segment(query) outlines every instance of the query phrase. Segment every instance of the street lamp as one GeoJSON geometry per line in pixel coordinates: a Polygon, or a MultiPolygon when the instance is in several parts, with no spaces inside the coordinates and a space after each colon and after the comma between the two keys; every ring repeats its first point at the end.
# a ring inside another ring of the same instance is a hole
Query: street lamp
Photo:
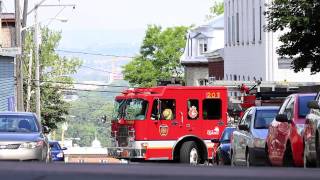
{"type": "Polygon", "coordinates": [[[30,14],[33,10],[34,12],[34,26],[35,26],[34,30],[34,34],[35,52],[35,76],[36,94],[36,113],[40,121],[41,121],[41,117],[40,98],[40,71],[39,52],[39,46],[40,42],[38,42],[39,35],[38,34],[39,27],[38,18],[38,8],[42,6],[59,7],[65,7],[70,6],[75,7],[75,5],[73,4],[68,4],[62,5],[64,4],[54,5],[41,5],[47,0],[42,0],[42,1],[35,5],[33,9],[27,13],[30,14]]]}

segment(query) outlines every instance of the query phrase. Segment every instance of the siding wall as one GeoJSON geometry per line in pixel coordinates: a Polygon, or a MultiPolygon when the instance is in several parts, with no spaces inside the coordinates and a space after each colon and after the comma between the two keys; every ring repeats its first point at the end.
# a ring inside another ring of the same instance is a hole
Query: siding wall
{"type": "Polygon", "coordinates": [[[0,56],[0,111],[7,111],[8,109],[8,99],[14,97],[14,58],[12,57],[8,57],[0,56]]]}
{"type": "Polygon", "coordinates": [[[186,85],[189,86],[198,86],[200,85],[198,80],[201,79],[208,79],[209,76],[208,71],[208,64],[203,65],[187,66],[185,66],[185,73],[186,85]]]}

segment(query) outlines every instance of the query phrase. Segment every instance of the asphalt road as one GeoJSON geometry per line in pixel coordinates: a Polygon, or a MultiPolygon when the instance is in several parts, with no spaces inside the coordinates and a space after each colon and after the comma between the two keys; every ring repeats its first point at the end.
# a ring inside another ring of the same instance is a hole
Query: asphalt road
{"type": "Polygon", "coordinates": [[[273,180],[277,179],[296,180],[300,179],[307,180],[320,179],[320,169],[287,168],[271,167],[258,167],[254,168],[238,167],[199,166],[192,166],[176,164],[159,164],[153,163],[131,164],[75,164],[53,163],[48,164],[32,162],[0,162],[0,180],[83,180],[105,180],[109,179],[113,180],[130,179],[148,180],[169,179],[176,180],[180,179],[187,180],[193,180],[197,179],[206,180],[211,180],[215,179],[220,180],[252,180],[262,179],[265,180],[273,180]]]}

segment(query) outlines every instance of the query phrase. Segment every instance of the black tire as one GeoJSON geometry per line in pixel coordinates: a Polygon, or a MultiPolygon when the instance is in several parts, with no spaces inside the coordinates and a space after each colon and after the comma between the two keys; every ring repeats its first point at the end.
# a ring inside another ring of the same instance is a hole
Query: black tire
{"type": "Polygon", "coordinates": [[[288,167],[292,167],[294,166],[294,162],[292,152],[290,143],[287,143],[285,153],[284,151],[283,162],[283,166],[288,167]]]}
{"type": "Polygon", "coordinates": [[[219,158],[218,153],[216,154],[215,163],[217,165],[219,165],[219,158]]]}
{"type": "Polygon", "coordinates": [[[265,156],[266,154],[265,165],[268,166],[272,166],[269,156],[268,147],[269,146],[265,145],[265,156]]]}
{"type": "Polygon", "coordinates": [[[316,166],[319,167],[320,167],[320,139],[318,131],[316,134],[316,139],[315,143],[316,147],[316,166]]]}
{"type": "Polygon", "coordinates": [[[251,156],[252,158],[252,156],[248,148],[246,155],[246,166],[249,167],[253,165],[252,160],[251,156]]]}
{"type": "Polygon", "coordinates": [[[180,152],[180,163],[189,164],[199,164],[200,160],[200,156],[199,149],[194,141],[186,141],[188,142],[184,142],[181,147],[180,152]],[[195,149],[197,153],[197,157],[194,157],[197,159],[194,159],[195,163],[194,162],[190,162],[191,156],[190,158],[192,150],[194,152],[195,149]]]}
{"type": "Polygon", "coordinates": [[[307,150],[306,149],[306,145],[304,144],[303,158],[304,164],[304,168],[316,167],[316,161],[310,162],[308,159],[306,152],[307,150]]]}
{"type": "Polygon", "coordinates": [[[216,158],[217,160],[216,159],[217,163],[216,161],[217,165],[222,166],[226,165],[225,164],[225,162],[223,158],[221,157],[219,157],[218,153],[216,157],[218,158],[216,158]]]}

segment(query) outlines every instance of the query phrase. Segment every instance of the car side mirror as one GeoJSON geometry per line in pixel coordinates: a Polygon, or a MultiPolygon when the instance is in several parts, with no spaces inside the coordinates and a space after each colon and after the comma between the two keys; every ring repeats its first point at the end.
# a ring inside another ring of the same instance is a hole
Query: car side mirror
{"type": "Polygon", "coordinates": [[[311,101],[309,101],[307,105],[309,107],[307,108],[314,109],[320,109],[318,102],[319,101],[313,100],[311,101]]]}
{"type": "Polygon", "coordinates": [[[220,140],[218,139],[211,139],[211,142],[216,143],[220,143],[220,140]]]}
{"type": "Polygon", "coordinates": [[[275,119],[277,120],[275,121],[282,122],[289,122],[287,115],[283,114],[278,114],[275,119]]]}
{"type": "Polygon", "coordinates": [[[50,133],[50,130],[48,126],[43,126],[43,133],[48,134],[50,133]]]}
{"type": "Polygon", "coordinates": [[[249,131],[249,127],[245,124],[239,124],[238,126],[239,130],[248,131],[249,131]]]}
{"type": "Polygon", "coordinates": [[[67,150],[67,148],[65,147],[63,147],[62,150],[67,150]]]}

